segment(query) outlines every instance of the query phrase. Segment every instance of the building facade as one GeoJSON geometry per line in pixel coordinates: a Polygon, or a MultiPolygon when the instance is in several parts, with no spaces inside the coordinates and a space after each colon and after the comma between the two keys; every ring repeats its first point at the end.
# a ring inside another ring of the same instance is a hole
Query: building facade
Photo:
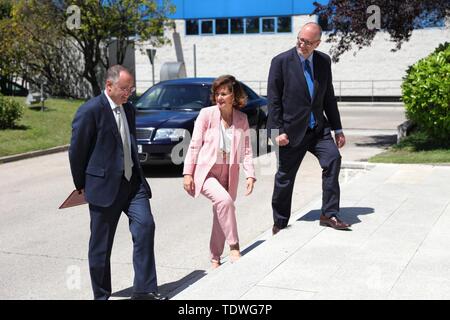
{"type": "MultiPolygon", "coordinates": [[[[317,16],[309,14],[314,10],[313,0],[299,1],[294,0],[172,0],[178,11],[171,17],[176,25],[176,31],[179,35],[187,77],[216,77],[223,74],[231,74],[244,81],[258,93],[265,95],[268,75],[271,60],[274,56],[295,46],[297,35],[302,25],[310,21],[321,22],[317,16]]],[[[394,46],[387,33],[379,32],[370,46],[358,51],[347,52],[341,56],[340,61],[332,65],[336,95],[346,97],[397,97],[401,95],[400,84],[408,67],[429,54],[440,44],[450,38],[448,22],[446,26],[420,29],[414,31],[409,42],[405,43],[398,52],[390,52],[394,46]]],[[[152,67],[145,50],[152,47],[144,45],[135,49],[137,92],[142,92],[152,85],[152,67]]],[[[156,83],[159,80],[160,70],[164,63],[178,61],[174,41],[172,44],[156,49],[154,63],[156,83]]],[[[319,50],[329,54],[331,45],[326,42],[328,32],[324,31],[319,50]]],[[[172,40],[172,31],[168,31],[166,35],[172,40]]]]}

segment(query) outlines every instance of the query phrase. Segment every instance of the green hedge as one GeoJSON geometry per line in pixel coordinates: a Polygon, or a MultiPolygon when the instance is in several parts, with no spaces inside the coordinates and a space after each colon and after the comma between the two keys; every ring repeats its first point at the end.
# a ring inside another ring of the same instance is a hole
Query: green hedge
{"type": "Polygon", "coordinates": [[[13,128],[16,126],[16,122],[22,117],[23,113],[23,108],[21,104],[9,98],[5,97],[0,94],[0,129],[4,129],[13,128]]]}
{"type": "Polygon", "coordinates": [[[431,54],[427,57],[420,60],[408,69],[407,74],[402,85],[402,99],[405,104],[408,118],[414,122],[420,130],[427,132],[431,137],[440,141],[444,141],[450,138],[450,43],[446,43],[442,44],[431,54]]]}

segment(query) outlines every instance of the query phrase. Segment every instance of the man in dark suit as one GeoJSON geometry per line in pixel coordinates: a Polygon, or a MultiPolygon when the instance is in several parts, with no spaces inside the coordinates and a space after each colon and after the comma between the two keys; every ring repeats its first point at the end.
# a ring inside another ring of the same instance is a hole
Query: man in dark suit
{"type": "Polygon", "coordinates": [[[331,61],[328,55],[315,50],[320,43],[321,29],[319,25],[313,22],[305,24],[297,36],[297,46],[274,57],[271,63],[268,81],[269,116],[268,125],[269,129],[277,131],[275,140],[279,147],[278,154],[278,168],[275,179],[272,201],[274,224],[272,231],[273,235],[287,226],[291,212],[292,193],[296,174],[307,150],[317,157],[323,170],[322,178],[323,200],[320,221],[320,225],[327,226],[337,229],[347,229],[351,226],[342,221],[339,216],[339,204],[340,192],[338,180],[341,162],[341,157],[338,149],[345,145],[345,139],[332,83],[331,61]],[[335,131],[335,143],[331,135],[331,130],[335,131]]]}
{"type": "Polygon", "coordinates": [[[84,190],[86,200],[89,204],[91,222],[90,225],[91,233],[89,245],[89,263],[94,299],[108,299],[111,294],[111,276],[110,259],[114,236],[121,212],[127,213],[133,241],[133,262],[135,274],[132,299],[164,300],[168,299],[157,292],[157,280],[154,255],[154,234],[155,226],[150,207],[151,190],[145,178],[138,158],[136,138],[135,111],[132,105],[126,102],[135,89],[133,77],[124,66],[114,65],[107,72],[105,90],[102,94],[89,100],[78,109],[72,124],[72,136],[69,152],[71,170],[76,190],[84,190]]]}

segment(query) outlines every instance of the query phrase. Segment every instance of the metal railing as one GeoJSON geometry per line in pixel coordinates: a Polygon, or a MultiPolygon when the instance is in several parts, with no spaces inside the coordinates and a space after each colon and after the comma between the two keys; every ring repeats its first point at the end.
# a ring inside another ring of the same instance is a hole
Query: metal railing
{"type": "MultiPolygon", "coordinates": [[[[401,85],[404,80],[334,80],[333,84],[336,96],[339,101],[344,97],[369,97],[373,102],[376,97],[401,97],[401,85]]],[[[267,80],[241,80],[247,85],[260,95],[267,96],[267,80]]],[[[141,80],[138,84],[138,90],[141,94],[152,85],[151,81],[147,80],[141,80]]]]}
{"type": "Polygon", "coordinates": [[[402,93],[401,92],[401,85],[404,80],[337,80],[333,82],[336,97],[340,100],[344,97],[352,96],[353,97],[371,97],[372,103],[375,97],[400,97],[402,93]]]}
{"type": "MultiPolygon", "coordinates": [[[[333,84],[336,96],[339,100],[343,97],[351,96],[358,97],[371,97],[372,102],[376,96],[401,97],[401,85],[403,80],[334,80],[333,84]]],[[[260,95],[267,95],[267,81],[257,80],[241,80],[245,83],[260,95]]]]}

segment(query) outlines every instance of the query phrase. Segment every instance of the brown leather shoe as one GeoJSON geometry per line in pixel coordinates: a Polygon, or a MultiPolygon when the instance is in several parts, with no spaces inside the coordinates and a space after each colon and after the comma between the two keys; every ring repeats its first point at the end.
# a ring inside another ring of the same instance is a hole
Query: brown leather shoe
{"type": "Polygon", "coordinates": [[[339,219],[335,216],[327,217],[325,215],[321,215],[320,218],[320,225],[323,226],[330,227],[339,230],[348,230],[351,225],[344,222],[339,219]]]}
{"type": "Polygon", "coordinates": [[[275,225],[273,225],[272,231],[272,235],[274,235],[278,233],[281,229],[275,225]]]}
{"type": "Polygon", "coordinates": [[[150,300],[163,301],[168,300],[168,297],[166,296],[161,295],[160,293],[155,292],[151,292],[149,293],[133,293],[132,297],[131,295],[131,300],[150,300]]]}

